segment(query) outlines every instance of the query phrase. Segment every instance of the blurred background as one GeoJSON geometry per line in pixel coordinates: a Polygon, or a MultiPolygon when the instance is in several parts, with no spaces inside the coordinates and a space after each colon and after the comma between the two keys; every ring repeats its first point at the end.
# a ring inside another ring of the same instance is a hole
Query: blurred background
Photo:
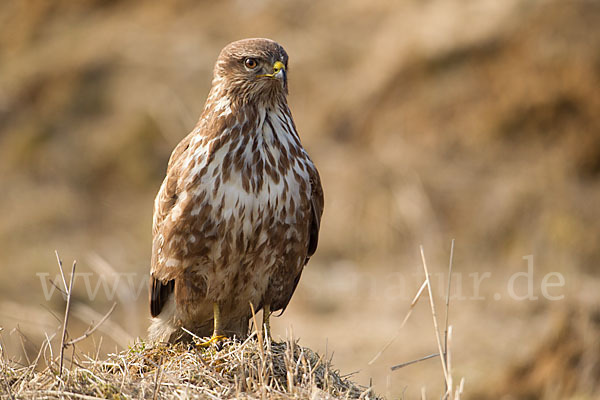
{"type": "Polygon", "coordinates": [[[455,381],[465,376],[466,399],[592,399],[600,392],[600,2],[591,0],[497,0],[311,1],[305,0],[128,2],[93,0],[11,0],[0,2],[0,260],[0,334],[8,356],[33,360],[44,338],[58,331],[65,302],[50,280],[62,286],[53,250],[58,250],[69,272],[73,259],[78,261],[69,334],[78,337],[116,302],[116,310],[98,332],[78,345],[78,351],[114,352],[144,336],[149,320],[147,293],[153,199],[162,180],[171,150],[194,127],[210,87],[212,68],[220,49],[231,41],[247,37],[269,37],[283,44],[290,56],[290,105],[303,142],[320,170],[326,198],[319,249],[307,268],[288,310],[275,320],[274,337],[299,336],[301,344],[329,355],[341,372],[389,397],[417,398],[423,386],[434,396],[444,389],[440,361],[435,358],[392,372],[390,366],[437,352],[429,305],[423,297],[403,329],[399,327],[423,278],[419,248],[423,243],[442,325],[451,239],[456,239],[451,292],[452,360],[455,381]],[[367,363],[395,336],[393,343],[373,364],[367,363]]]}

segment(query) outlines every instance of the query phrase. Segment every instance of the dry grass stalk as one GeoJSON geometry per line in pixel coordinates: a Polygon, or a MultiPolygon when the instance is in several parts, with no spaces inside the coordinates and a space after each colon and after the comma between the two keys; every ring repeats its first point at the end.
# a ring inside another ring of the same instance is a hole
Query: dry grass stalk
{"type": "MultiPolygon", "coordinates": [[[[449,365],[448,343],[449,315],[450,293],[451,288],[451,284],[453,261],[454,247],[455,241],[453,238],[451,244],[448,272],[448,279],[447,283],[445,305],[446,303],[445,314],[445,319],[443,357],[446,361],[446,365],[449,365]]],[[[446,392],[444,396],[445,399],[451,394],[449,390],[447,383],[445,388],[446,392]]],[[[450,365],[447,370],[451,371],[450,365]]],[[[451,372],[449,378],[452,379],[451,372]]]]}
{"type": "Polygon", "coordinates": [[[445,326],[444,337],[444,357],[446,357],[447,348],[448,344],[448,334],[449,314],[450,292],[451,286],[451,282],[453,262],[454,247],[455,241],[453,238],[451,244],[450,255],[448,273],[448,278],[446,294],[445,326]]]}
{"type": "MultiPolygon", "coordinates": [[[[422,263],[425,275],[429,297],[431,310],[433,321],[434,328],[437,342],[439,354],[443,354],[443,352],[439,330],[437,322],[437,318],[430,280],[430,276],[428,270],[425,258],[423,246],[421,244],[420,248],[422,263]]],[[[449,380],[448,371],[445,358],[440,356],[441,363],[447,387],[449,387],[449,380]]]]}
{"type": "Polygon", "coordinates": [[[92,326],[85,331],[83,335],[75,339],[69,341],[65,343],[65,346],[72,345],[87,338],[88,337],[93,333],[105,322],[115,309],[117,304],[115,301],[111,307],[109,311],[100,319],[98,323],[93,326],[92,326]]]}
{"type": "Polygon", "coordinates": [[[439,353],[434,353],[414,360],[395,365],[390,368],[393,372],[394,371],[410,365],[429,359],[439,356],[439,353]]]}
{"type": "MultiPolygon", "coordinates": [[[[62,331],[61,343],[60,352],[60,360],[58,376],[61,377],[62,373],[64,357],[64,351],[66,346],[65,342],[66,338],[67,329],[69,314],[71,303],[71,299],[72,289],[75,273],[76,265],[76,261],[74,261],[72,266],[72,270],[68,290],[65,284],[65,288],[67,295],[67,300],[62,331]]],[[[62,262],[59,257],[57,251],[56,253],[59,263],[59,268],[61,272],[61,276],[63,277],[63,282],[65,281],[64,277],[64,273],[62,267],[62,262]]]]}
{"type": "MultiPolygon", "coordinates": [[[[409,309],[402,322],[396,334],[373,358],[369,361],[368,365],[373,364],[389,347],[397,338],[401,330],[405,325],[411,315],[414,308],[421,296],[423,292],[427,285],[427,281],[424,281],[417,293],[410,304],[409,309]]],[[[392,371],[394,368],[392,366],[392,371]]]]}

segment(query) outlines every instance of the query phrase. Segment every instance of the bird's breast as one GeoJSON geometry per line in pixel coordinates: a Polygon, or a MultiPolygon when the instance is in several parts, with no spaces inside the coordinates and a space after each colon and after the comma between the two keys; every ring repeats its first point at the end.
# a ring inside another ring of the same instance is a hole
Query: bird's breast
{"type": "Polygon", "coordinates": [[[208,217],[215,222],[215,230],[220,226],[239,237],[256,242],[256,236],[261,236],[261,241],[267,240],[270,232],[276,232],[275,227],[287,227],[294,230],[299,221],[304,219],[308,209],[310,188],[309,171],[312,164],[299,142],[290,116],[280,110],[260,113],[258,121],[251,129],[242,130],[240,135],[231,134],[215,139],[221,141],[218,148],[211,152],[209,143],[198,151],[205,156],[197,163],[196,169],[201,177],[189,176],[190,182],[198,182],[188,190],[192,204],[191,215],[208,217]],[[202,211],[210,208],[209,216],[202,211]]]}

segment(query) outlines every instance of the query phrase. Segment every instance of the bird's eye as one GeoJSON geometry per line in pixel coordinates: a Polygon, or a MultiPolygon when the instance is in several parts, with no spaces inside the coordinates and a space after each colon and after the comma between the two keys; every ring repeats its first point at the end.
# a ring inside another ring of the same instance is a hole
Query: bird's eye
{"type": "Polygon", "coordinates": [[[257,67],[258,64],[256,59],[252,58],[246,58],[244,61],[244,65],[249,69],[253,69],[257,67]]]}

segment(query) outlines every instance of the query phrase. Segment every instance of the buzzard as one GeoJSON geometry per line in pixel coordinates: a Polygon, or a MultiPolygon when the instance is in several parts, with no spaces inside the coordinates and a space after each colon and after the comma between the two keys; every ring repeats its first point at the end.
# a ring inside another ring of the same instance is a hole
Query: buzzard
{"type": "Polygon", "coordinates": [[[269,314],[286,308],[295,290],[305,265],[316,250],[323,207],[323,194],[318,171],[302,145],[286,100],[288,91],[287,80],[288,56],[282,46],[270,39],[246,39],[231,43],[222,50],[215,65],[212,86],[199,121],[193,131],[176,146],[169,160],[165,178],[155,199],[150,286],[150,309],[153,320],[148,332],[150,340],[172,342],[189,339],[188,331],[200,337],[247,336],[251,308],[263,311],[263,325],[269,334],[269,314]]]}

